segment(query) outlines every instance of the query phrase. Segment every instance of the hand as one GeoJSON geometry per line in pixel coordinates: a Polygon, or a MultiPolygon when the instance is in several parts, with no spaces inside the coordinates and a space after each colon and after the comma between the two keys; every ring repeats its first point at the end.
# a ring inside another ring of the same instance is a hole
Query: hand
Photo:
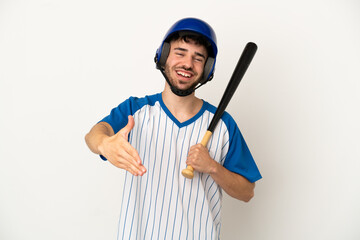
{"type": "Polygon", "coordinates": [[[130,132],[134,126],[134,120],[132,116],[128,116],[128,124],[117,133],[110,137],[104,138],[101,145],[99,147],[101,154],[107,158],[107,160],[115,166],[124,169],[132,174],[136,176],[140,175],[141,176],[146,172],[146,168],[142,165],[140,157],[138,153],[134,147],[128,142],[128,136],[130,132]]]}
{"type": "Polygon", "coordinates": [[[186,163],[194,168],[195,171],[207,173],[211,174],[215,169],[217,166],[217,162],[211,158],[209,154],[208,149],[201,144],[197,144],[193,146],[192,146],[189,151],[188,156],[186,163]]]}

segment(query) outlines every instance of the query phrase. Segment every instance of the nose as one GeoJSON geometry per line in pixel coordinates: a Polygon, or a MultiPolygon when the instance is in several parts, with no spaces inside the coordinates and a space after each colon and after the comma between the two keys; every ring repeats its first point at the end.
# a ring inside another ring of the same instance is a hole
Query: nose
{"type": "Polygon", "coordinates": [[[193,56],[186,56],[183,60],[183,66],[185,70],[192,70],[194,65],[194,61],[192,57],[193,56]]]}

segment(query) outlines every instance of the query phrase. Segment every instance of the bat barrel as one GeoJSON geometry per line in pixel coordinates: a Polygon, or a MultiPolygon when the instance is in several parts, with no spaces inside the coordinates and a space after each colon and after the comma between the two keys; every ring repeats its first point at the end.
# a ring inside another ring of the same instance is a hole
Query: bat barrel
{"type": "Polygon", "coordinates": [[[239,84],[246,71],[252,60],[257,50],[257,45],[252,42],[248,42],[237,64],[228,84],[220,102],[217,111],[212,120],[207,130],[213,132],[218,122],[231,99],[239,84]]]}

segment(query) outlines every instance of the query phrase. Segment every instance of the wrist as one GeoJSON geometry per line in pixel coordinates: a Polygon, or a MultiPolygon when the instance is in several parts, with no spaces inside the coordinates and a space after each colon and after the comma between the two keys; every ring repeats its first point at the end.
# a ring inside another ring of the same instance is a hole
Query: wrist
{"type": "Polygon", "coordinates": [[[213,165],[212,163],[209,171],[209,173],[210,175],[217,174],[220,166],[220,164],[214,160],[213,161],[213,165]]]}
{"type": "Polygon", "coordinates": [[[98,141],[97,150],[98,154],[103,155],[104,151],[104,147],[106,138],[108,138],[108,136],[104,135],[103,135],[99,137],[98,141]]]}

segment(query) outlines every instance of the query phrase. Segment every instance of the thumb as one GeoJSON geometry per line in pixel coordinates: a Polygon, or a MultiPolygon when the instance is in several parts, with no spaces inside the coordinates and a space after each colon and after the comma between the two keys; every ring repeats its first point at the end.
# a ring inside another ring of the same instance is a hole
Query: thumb
{"type": "Polygon", "coordinates": [[[132,130],[135,124],[133,116],[129,115],[128,118],[128,122],[126,126],[119,131],[120,135],[121,135],[125,138],[127,139],[128,137],[129,132],[132,130]]]}

